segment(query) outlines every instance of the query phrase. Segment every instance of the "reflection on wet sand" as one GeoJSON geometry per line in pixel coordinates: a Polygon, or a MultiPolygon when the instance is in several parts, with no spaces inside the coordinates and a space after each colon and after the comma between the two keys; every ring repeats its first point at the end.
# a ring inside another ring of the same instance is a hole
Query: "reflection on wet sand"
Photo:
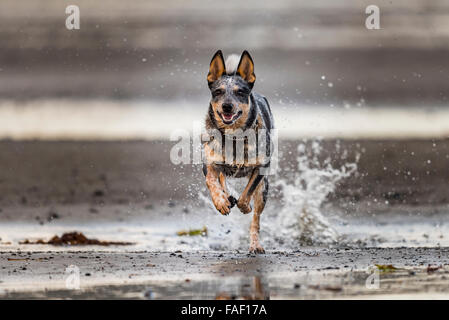
{"type": "Polygon", "coordinates": [[[252,284],[247,282],[250,278],[244,278],[242,283],[240,284],[238,292],[233,293],[227,292],[219,292],[215,298],[217,300],[269,300],[270,298],[269,287],[268,282],[265,277],[255,276],[252,279],[252,284]]]}

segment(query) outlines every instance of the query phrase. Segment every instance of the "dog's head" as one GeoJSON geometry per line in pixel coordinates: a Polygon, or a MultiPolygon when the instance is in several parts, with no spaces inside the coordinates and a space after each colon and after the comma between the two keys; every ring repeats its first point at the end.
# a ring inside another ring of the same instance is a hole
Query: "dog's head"
{"type": "Polygon", "coordinates": [[[233,55],[229,56],[225,63],[221,50],[215,53],[211,61],[207,79],[212,96],[210,103],[214,113],[215,120],[219,127],[226,128],[236,128],[240,127],[245,123],[249,113],[250,105],[250,94],[256,79],[254,72],[254,64],[252,59],[248,52],[244,51],[240,57],[233,55]]]}

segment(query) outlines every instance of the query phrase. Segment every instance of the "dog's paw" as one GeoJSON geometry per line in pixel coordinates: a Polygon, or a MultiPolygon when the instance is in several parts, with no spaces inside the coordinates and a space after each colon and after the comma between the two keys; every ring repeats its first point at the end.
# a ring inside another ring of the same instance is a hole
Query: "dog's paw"
{"type": "Polygon", "coordinates": [[[252,208],[248,201],[244,201],[241,199],[238,200],[237,205],[240,210],[243,214],[247,214],[251,212],[252,208]]]}
{"type": "Polygon", "coordinates": [[[231,195],[231,196],[228,197],[228,199],[230,203],[230,208],[233,208],[237,203],[237,199],[231,195]]]}
{"type": "Polygon", "coordinates": [[[231,206],[232,208],[231,203],[225,195],[220,195],[222,196],[215,197],[213,200],[214,205],[219,212],[223,215],[228,215],[230,212],[231,206]]]}
{"type": "Polygon", "coordinates": [[[264,254],[265,252],[264,248],[259,244],[252,244],[251,246],[250,244],[249,252],[252,254],[264,254]]]}

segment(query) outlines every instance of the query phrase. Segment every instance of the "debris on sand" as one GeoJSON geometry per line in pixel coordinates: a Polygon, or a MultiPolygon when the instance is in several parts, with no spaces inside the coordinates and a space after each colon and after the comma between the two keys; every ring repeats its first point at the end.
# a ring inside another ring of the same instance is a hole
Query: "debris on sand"
{"type": "Polygon", "coordinates": [[[198,229],[182,230],[177,232],[177,235],[180,236],[206,236],[208,235],[208,231],[207,227],[203,227],[202,229],[198,229]]]}
{"type": "Polygon", "coordinates": [[[215,300],[236,300],[237,298],[238,297],[233,295],[233,296],[226,294],[228,293],[221,293],[223,292],[216,294],[215,300]]]}
{"type": "Polygon", "coordinates": [[[439,266],[433,267],[429,264],[427,267],[426,272],[427,270],[427,274],[431,274],[442,268],[442,266],[439,266]]]}
{"type": "Polygon", "coordinates": [[[50,222],[56,219],[59,219],[60,217],[60,216],[56,211],[52,210],[49,211],[51,212],[49,212],[47,217],[47,221],[50,222]]]}
{"type": "Polygon", "coordinates": [[[106,241],[102,241],[95,239],[90,239],[86,237],[83,233],[79,232],[71,232],[69,233],[64,233],[61,237],[57,236],[52,237],[49,241],[45,241],[41,239],[39,239],[33,242],[27,239],[23,242],[19,242],[19,244],[48,244],[57,246],[64,245],[98,245],[102,246],[119,245],[131,245],[134,243],[128,242],[120,242],[106,241]]]}
{"type": "Polygon", "coordinates": [[[390,264],[391,265],[382,265],[376,264],[375,266],[377,267],[379,271],[384,272],[393,272],[399,269],[397,268],[390,264]]]}
{"type": "Polygon", "coordinates": [[[307,286],[312,289],[319,290],[324,290],[336,292],[340,292],[344,289],[342,287],[336,286],[328,286],[312,285],[307,286]]]}
{"type": "Polygon", "coordinates": [[[48,244],[48,242],[43,241],[45,240],[39,239],[33,242],[27,239],[21,242],[18,243],[21,244],[48,244]]]}
{"type": "MultiPolygon", "coordinates": [[[[10,245],[13,244],[9,241],[2,242],[2,238],[0,236],[0,245],[10,245]]],[[[0,211],[1,213],[1,209],[0,211]]]]}
{"type": "Polygon", "coordinates": [[[43,261],[48,261],[48,258],[30,258],[26,257],[28,258],[7,258],[7,261],[13,261],[11,262],[18,261],[40,261],[38,262],[43,261]]]}

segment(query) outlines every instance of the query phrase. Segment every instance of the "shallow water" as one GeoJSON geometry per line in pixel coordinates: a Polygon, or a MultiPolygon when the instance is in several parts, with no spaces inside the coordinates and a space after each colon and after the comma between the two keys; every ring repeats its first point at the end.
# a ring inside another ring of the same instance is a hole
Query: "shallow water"
{"type": "MultiPolygon", "coordinates": [[[[0,251],[29,250],[35,251],[46,250],[73,250],[73,247],[60,247],[45,245],[19,245],[20,241],[41,239],[48,240],[54,236],[70,231],[80,231],[90,238],[113,241],[132,241],[136,245],[117,247],[103,247],[95,246],[78,248],[84,250],[131,251],[140,250],[159,251],[234,250],[247,251],[249,243],[249,230],[250,216],[242,214],[234,208],[229,216],[222,216],[207,207],[200,207],[187,215],[181,213],[168,216],[163,215],[148,217],[135,217],[125,222],[96,222],[56,221],[50,224],[40,225],[35,222],[3,222],[0,227],[1,240],[0,251]],[[208,230],[208,236],[177,236],[179,230],[200,229],[206,226],[208,230]]],[[[449,223],[446,212],[428,217],[390,213],[376,217],[368,215],[361,218],[343,217],[336,212],[324,211],[329,225],[337,237],[330,243],[320,242],[313,245],[328,247],[442,247],[449,246],[449,223]]],[[[285,231],[281,233],[275,213],[279,211],[276,205],[270,204],[262,216],[261,243],[268,250],[295,250],[307,245],[285,231]]],[[[322,231],[316,229],[320,236],[322,231]]]]}
{"type": "Polygon", "coordinates": [[[254,256],[229,251],[221,253],[207,251],[174,253],[166,252],[91,252],[81,251],[59,252],[32,252],[0,253],[0,297],[5,298],[104,299],[255,299],[372,298],[392,297],[397,298],[447,298],[448,270],[448,249],[407,248],[397,249],[329,249],[307,248],[297,251],[269,253],[262,256],[254,256]],[[80,288],[67,287],[68,274],[65,270],[69,264],[79,268],[80,288]],[[389,264],[393,258],[396,269],[390,272],[376,272],[375,263],[389,264]],[[366,286],[372,275],[376,275],[372,286],[366,286]],[[433,265],[433,270],[429,271],[428,265],[433,265]]]}

